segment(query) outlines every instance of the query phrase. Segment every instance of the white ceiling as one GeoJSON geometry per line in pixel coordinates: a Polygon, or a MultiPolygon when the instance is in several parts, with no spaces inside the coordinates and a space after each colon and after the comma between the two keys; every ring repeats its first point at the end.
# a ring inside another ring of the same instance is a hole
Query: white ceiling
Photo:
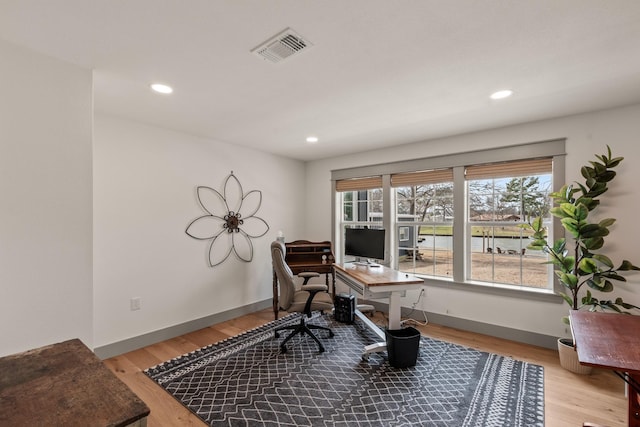
{"type": "Polygon", "coordinates": [[[640,102],[640,0],[187,0],[0,0],[0,38],[94,70],[95,106],[97,111],[298,159],[311,160],[387,146],[640,102]],[[277,65],[249,53],[252,49],[289,26],[314,45],[277,65]],[[171,96],[152,94],[148,84],[158,81],[172,85],[176,91],[171,96]],[[489,94],[504,87],[516,91],[513,97],[500,101],[489,100],[489,94]],[[313,146],[304,141],[312,133],[321,140],[313,146]]]}

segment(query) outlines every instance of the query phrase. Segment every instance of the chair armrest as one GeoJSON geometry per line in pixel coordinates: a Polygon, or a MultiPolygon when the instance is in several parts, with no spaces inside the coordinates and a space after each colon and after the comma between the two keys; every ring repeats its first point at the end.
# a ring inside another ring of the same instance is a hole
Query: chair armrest
{"type": "Polygon", "coordinates": [[[312,292],[324,291],[328,291],[328,287],[324,284],[306,284],[308,285],[303,285],[301,286],[301,290],[312,292]]]}
{"type": "Polygon", "coordinates": [[[315,272],[302,272],[297,275],[297,276],[304,279],[303,281],[303,285],[306,285],[312,277],[313,278],[318,277],[321,275],[319,273],[315,272]]]}
{"type": "Polygon", "coordinates": [[[310,319],[311,316],[311,307],[312,301],[316,294],[320,292],[328,292],[328,287],[323,284],[312,284],[308,285],[302,285],[301,290],[309,292],[309,295],[305,305],[304,312],[310,319]]]}

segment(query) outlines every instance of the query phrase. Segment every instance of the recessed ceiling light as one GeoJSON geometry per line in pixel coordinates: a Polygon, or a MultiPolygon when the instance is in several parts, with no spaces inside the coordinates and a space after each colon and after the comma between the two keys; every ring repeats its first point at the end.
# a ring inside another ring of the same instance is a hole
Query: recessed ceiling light
{"type": "Polygon", "coordinates": [[[317,143],[319,139],[315,136],[308,136],[306,139],[307,142],[310,143],[317,143]]]}
{"type": "Polygon", "coordinates": [[[171,94],[173,91],[172,87],[162,84],[157,84],[157,83],[151,85],[152,90],[159,93],[166,94],[171,94]]]}
{"type": "Polygon", "coordinates": [[[500,99],[506,98],[512,95],[514,91],[506,89],[508,90],[502,90],[495,92],[494,93],[490,95],[490,98],[495,100],[500,99]]]}

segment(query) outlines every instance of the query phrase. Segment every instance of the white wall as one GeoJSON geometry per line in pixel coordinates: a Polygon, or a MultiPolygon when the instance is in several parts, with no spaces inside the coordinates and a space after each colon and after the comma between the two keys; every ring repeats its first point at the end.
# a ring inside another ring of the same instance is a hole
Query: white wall
{"type": "Polygon", "coordinates": [[[304,163],[210,140],[98,114],[95,119],[94,160],[94,274],[95,345],[99,347],[252,303],[272,298],[272,278],[269,246],[279,230],[283,231],[287,241],[304,237],[304,163]],[[245,191],[262,190],[262,205],[257,214],[269,224],[271,230],[264,236],[254,240],[254,260],[249,264],[232,257],[217,267],[207,267],[206,256],[208,242],[195,240],[185,234],[186,226],[203,213],[197,202],[195,189],[199,185],[208,186],[222,192],[224,181],[232,170],[245,191]],[[130,311],[131,297],[141,297],[142,310],[130,311]]]}
{"type": "Polygon", "coordinates": [[[92,81],[91,72],[0,41],[0,356],[72,338],[79,338],[91,348],[92,344],[92,152],[92,81]]]}
{"type": "MultiPolygon", "coordinates": [[[[566,161],[567,181],[581,181],[579,168],[594,158],[594,153],[604,154],[608,143],[616,156],[622,156],[626,159],[618,169],[618,176],[602,199],[602,205],[597,212],[598,218],[613,217],[618,219],[607,239],[605,248],[616,264],[625,258],[640,266],[640,256],[637,251],[640,235],[637,223],[640,174],[640,104],[628,107],[544,121],[405,145],[404,146],[366,152],[308,163],[306,172],[307,236],[316,239],[331,239],[330,182],[331,170],[366,165],[463,152],[566,137],[567,156],[566,161]]],[[[499,297],[494,295],[427,286],[425,310],[481,322],[555,336],[565,335],[566,331],[560,319],[566,312],[567,306],[563,304],[546,303],[515,297],[499,297]]],[[[617,284],[615,294],[636,305],[640,305],[640,274],[635,273],[627,276],[629,282],[617,284]]],[[[409,307],[416,297],[414,293],[403,300],[403,305],[409,307]]]]}

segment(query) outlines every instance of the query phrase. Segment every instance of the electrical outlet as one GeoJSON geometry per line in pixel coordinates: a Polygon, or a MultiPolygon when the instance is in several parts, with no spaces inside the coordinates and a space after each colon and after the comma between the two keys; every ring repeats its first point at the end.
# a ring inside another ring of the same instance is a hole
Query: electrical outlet
{"type": "Polygon", "coordinates": [[[141,298],[139,297],[135,297],[130,299],[130,310],[133,311],[140,310],[141,308],[141,298]]]}

